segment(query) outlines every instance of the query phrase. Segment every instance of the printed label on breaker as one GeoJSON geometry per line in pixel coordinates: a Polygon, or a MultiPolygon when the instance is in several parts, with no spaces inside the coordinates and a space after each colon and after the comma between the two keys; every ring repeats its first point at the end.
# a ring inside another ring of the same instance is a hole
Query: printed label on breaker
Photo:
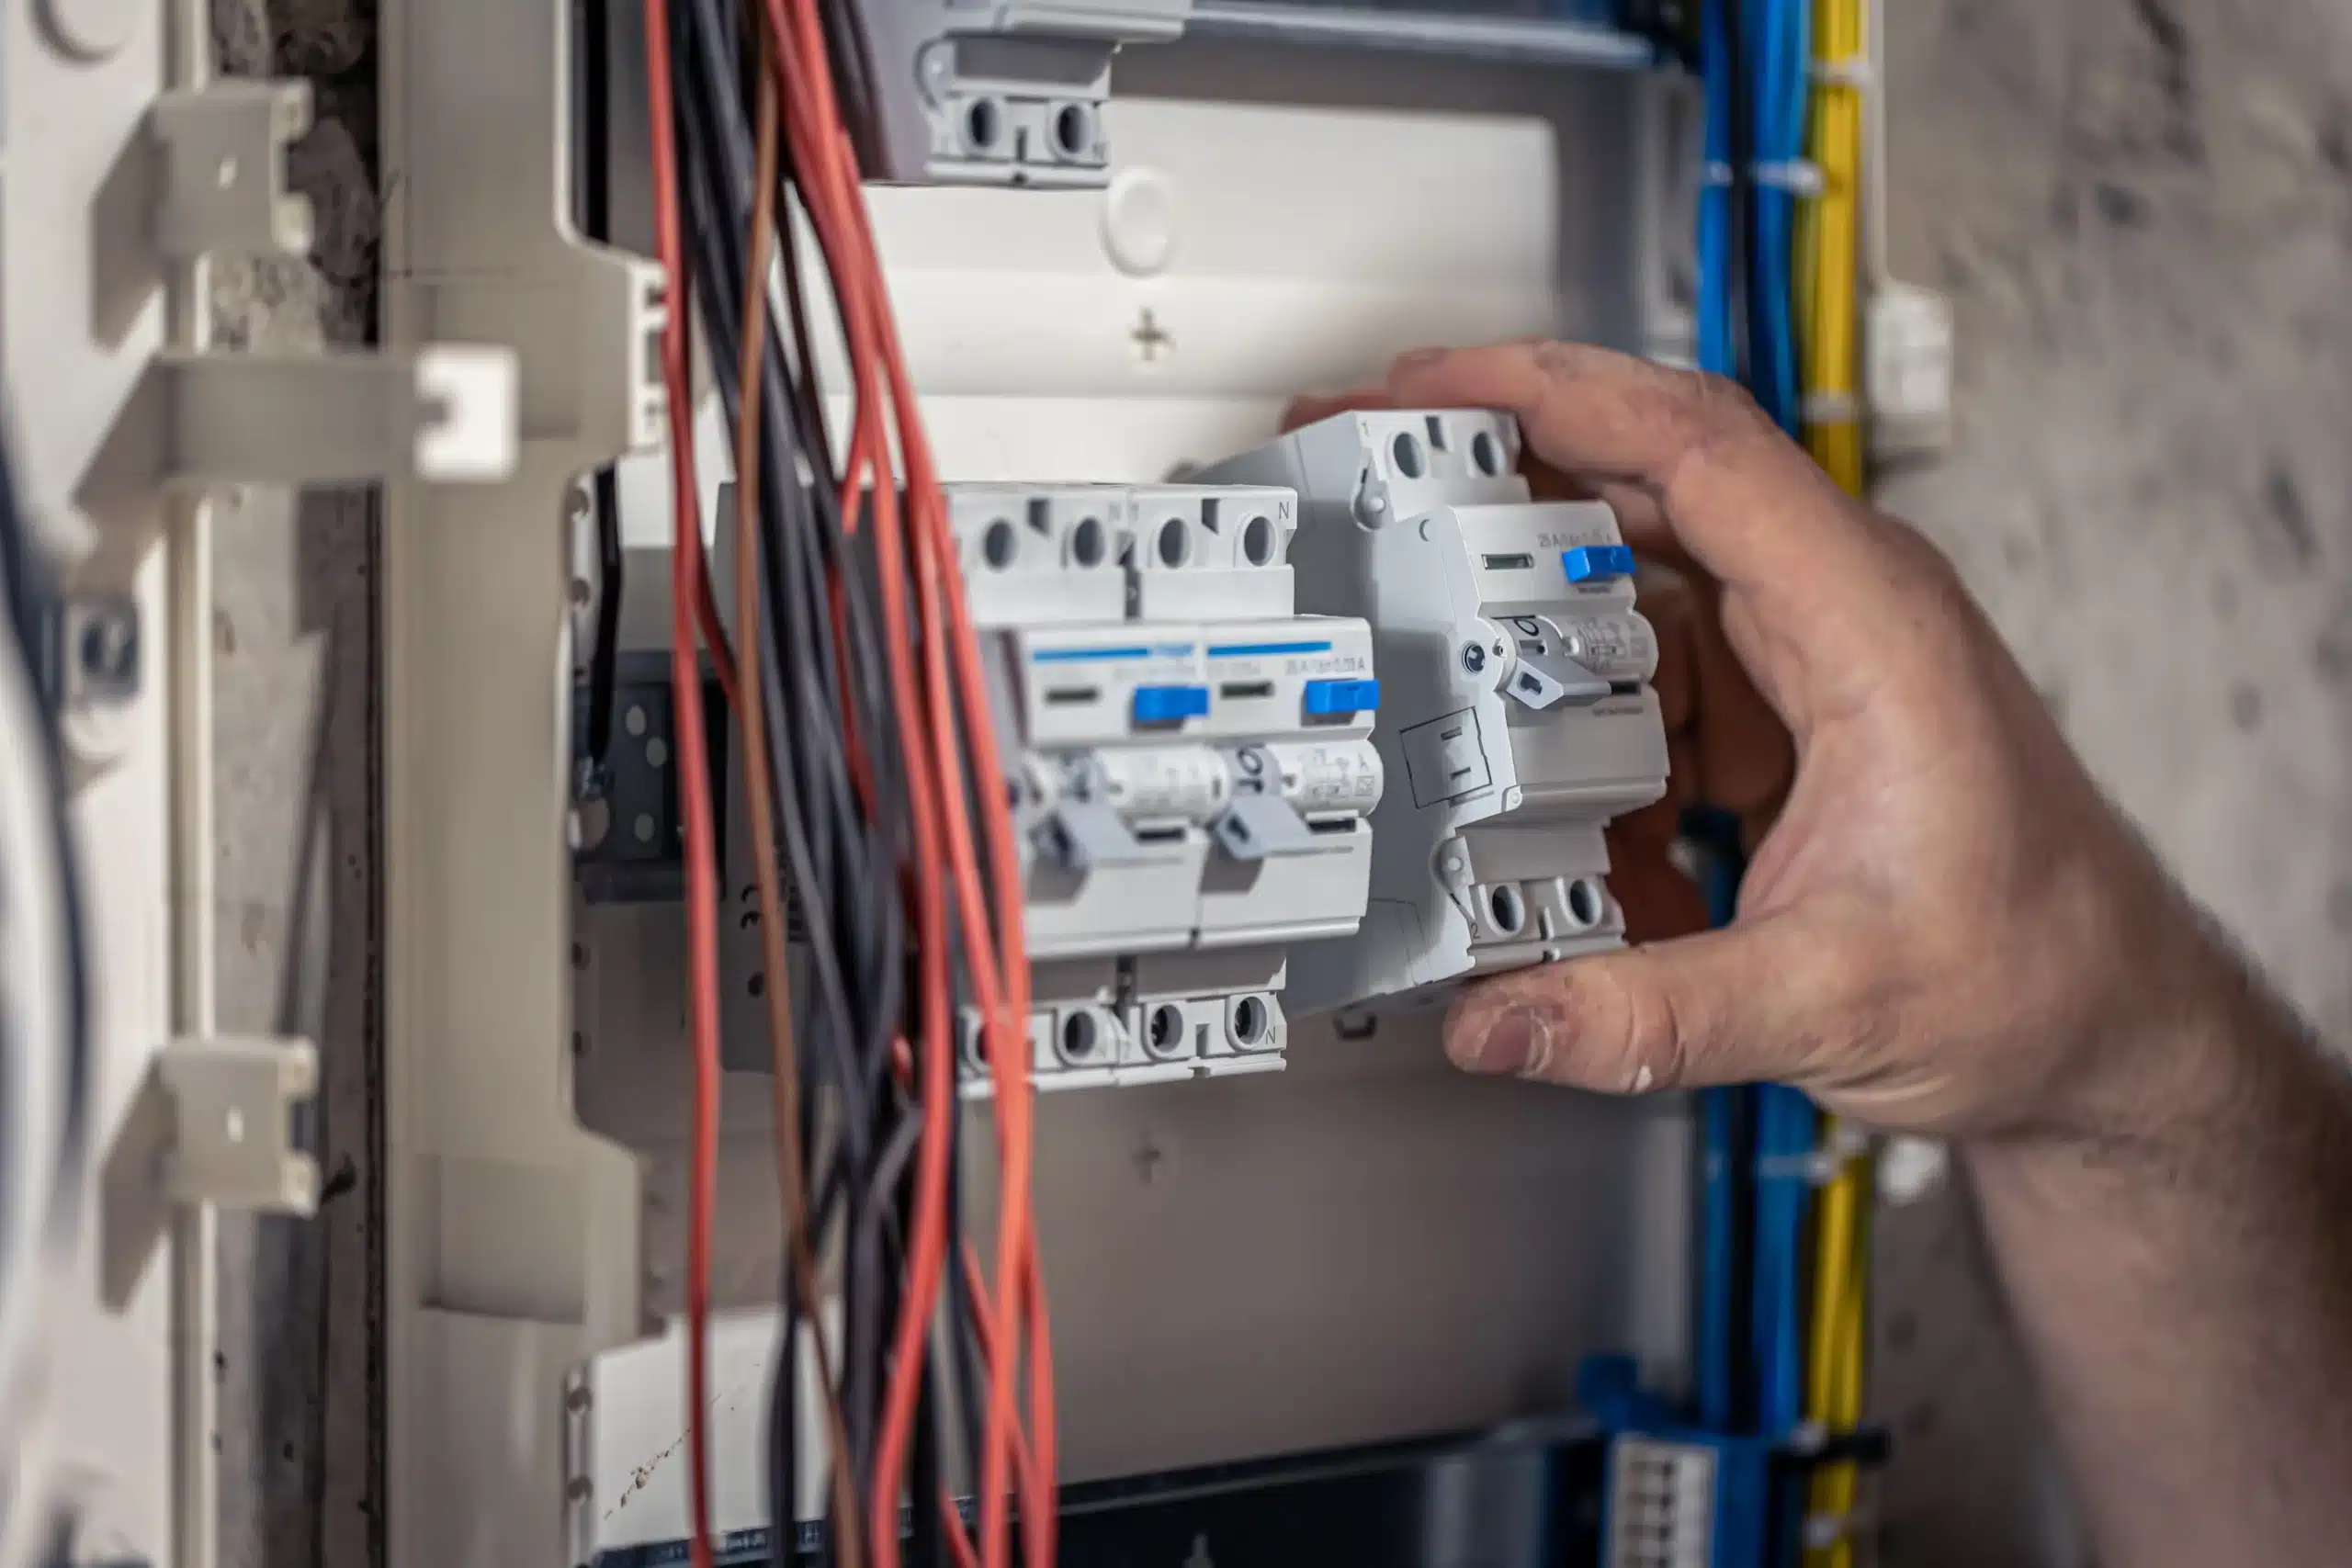
{"type": "Polygon", "coordinates": [[[1383,786],[1383,772],[1377,750],[1369,740],[1331,744],[1272,744],[1264,748],[1280,768],[1282,798],[1303,813],[1346,811],[1368,814],[1379,804],[1383,786]]]}
{"type": "Polygon", "coordinates": [[[1228,775],[1215,751],[1203,747],[1175,747],[1102,752],[1095,762],[1106,803],[1128,820],[1179,818],[1203,823],[1224,807],[1228,792],[1228,775]]]}

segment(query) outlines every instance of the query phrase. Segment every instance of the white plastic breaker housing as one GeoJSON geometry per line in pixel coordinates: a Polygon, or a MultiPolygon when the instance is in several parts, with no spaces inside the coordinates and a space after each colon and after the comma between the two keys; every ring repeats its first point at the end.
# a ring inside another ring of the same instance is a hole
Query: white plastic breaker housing
{"type": "Polygon", "coordinates": [[[1374,739],[1390,785],[1373,814],[1372,893],[1359,936],[1293,951],[1289,996],[1301,1011],[1377,1004],[1382,998],[1430,998],[1456,978],[1571,956],[1622,942],[1622,914],[1605,885],[1607,821],[1663,797],[1669,765],[1658,704],[1649,684],[1658,655],[1654,632],[1635,609],[1632,557],[1605,503],[1535,502],[1517,469],[1519,434],[1508,416],[1483,411],[1381,411],[1342,413],[1204,471],[1205,481],[1293,486],[1300,497],[1300,525],[1290,551],[1304,608],[1370,622],[1385,698],[1374,739]]]}
{"type": "Polygon", "coordinates": [[[861,149],[869,177],[899,183],[1007,185],[1069,187],[1102,185],[1108,176],[1109,152],[1102,128],[1113,56],[1125,42],[1170,42],[1182,33],[1190,0],[859,0],[853,6],[866,47],[871,102],[861,149]]]}
{"type": "MultiPolygon", "coordinates": [[[[1385,778],[1371,733],[1380,702],[1370,627],[1359,617],[1296,616],[1287,550],[1296,526],[1296,497],[1281,487],[989,484],[946,487],[971,612],[989,665],[1023,868],[1035,1007],[1030,1024],[1034,1070],[1046,1087],[1146,1081],[1279,1067],[1287,1033],[1279,995],[1294,943],[1355,933],[1363,912],[1372,863],[1370,817],[1385,778]]],[[[974,1062],[967,1078],[978,1092],[987,1082],[974,1062]]]]}

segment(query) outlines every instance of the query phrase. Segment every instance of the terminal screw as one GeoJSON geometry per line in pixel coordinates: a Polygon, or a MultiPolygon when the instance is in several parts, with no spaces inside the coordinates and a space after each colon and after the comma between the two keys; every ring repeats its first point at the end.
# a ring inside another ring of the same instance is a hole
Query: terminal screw
{"type": "Polygon", "coordinates": [[[1464,669],[1474,674],[1482,671],[1487,665],[1487,657],[1486,649],[1478,643],[1468,643],[1464,647],[1461,657],[1464,669]]]}

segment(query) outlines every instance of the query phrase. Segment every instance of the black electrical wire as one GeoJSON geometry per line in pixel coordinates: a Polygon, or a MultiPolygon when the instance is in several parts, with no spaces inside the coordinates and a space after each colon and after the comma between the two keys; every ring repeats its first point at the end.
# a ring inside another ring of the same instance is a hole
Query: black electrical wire
{"type": "MultiPolygon", "coordinates": [[[[844,1245],[842,1385],[853,1454],[842,1457],[867,1483],[889,1326],[896,1322],[912,1153],[922,1132],[919,1111],[891,1077],[892,1047],[906,1033],[907,942],[899,873],[907,843],[905,760],[898,751],[870,529],[845,530],[836,504],[834,467],[812,375],[805,307],[789,243],[790,201],[777,202],[795,354],[789,359],[764,321],[760,388],[734,387],[736,355],[714,353],[712,367],[732,423],[746,394],[762,399],[759,508],[762,626],[737,633],[756,636],[784,854],[804,918],[812,976],[813,1049],[802,1055],[810,1150],[820,1104],[836,1115],[831,1158],[820,1160],[811,1228],[823,1235],[838,1217],[844,1245]],[[856,736],[873,809],[860,799],[844,731],[856,736]]],[[[716,342],[741,344],[749,182],[753,165],[737,39],[718,0],[694,0],[679,9],[680,112],[686,198],[704,322],[716,342]]],[[[956,1352],[947,1366],[933,1360],[920,1391],[916,1495],[927,1502],[939,1484],[934,1414],[951,1404],[977,1417],[975,1396],[947,1397],[951,1376],[968,1387],[969,1299],[951,1261],[956,1352]]],[[[770,1505],[782,1540],[795,1503],[796,1294],[784,1280],[786,1338],[770,1399],[770,1505]]],[[[934,1528],[917,1535],[914,1561],[937,1562],[944,1544],[934,1528]]]]}

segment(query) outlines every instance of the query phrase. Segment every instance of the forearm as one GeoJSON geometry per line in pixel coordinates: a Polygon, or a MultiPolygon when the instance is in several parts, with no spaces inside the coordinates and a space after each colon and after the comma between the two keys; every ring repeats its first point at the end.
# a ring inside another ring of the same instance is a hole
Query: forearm
{"type": "Polygon", "coordinates": [[[2352,1543],[2352,1085],[2235,961],[2211,950],[2202,1001],[2143,1037],[2148,1083],[2159,1085],[2096,1134],[1988,1140],[1967,1152],[1988,1234],[2048,1408],[2067,1453],[2104,1568],[2341,1561],[2352,1543]]]}

